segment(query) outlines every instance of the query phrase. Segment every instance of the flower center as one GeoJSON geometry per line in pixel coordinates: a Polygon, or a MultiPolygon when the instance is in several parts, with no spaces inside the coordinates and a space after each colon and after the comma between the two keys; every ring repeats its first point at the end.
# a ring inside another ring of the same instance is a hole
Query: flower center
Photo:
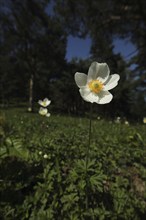
{"type": "Polygon", "coordinates": [[[103,84],[98,80],[93,80],[89,82],[88,85],[91,91],[95,93],[99,93],[103,88],[103,84]]]}

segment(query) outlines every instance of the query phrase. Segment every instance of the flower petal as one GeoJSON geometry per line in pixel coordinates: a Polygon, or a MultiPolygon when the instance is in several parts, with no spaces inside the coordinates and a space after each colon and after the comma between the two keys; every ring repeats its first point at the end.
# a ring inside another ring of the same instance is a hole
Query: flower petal
{"type": "Polygon", "coordinates": [[[88,81],[97,79],[104,83],[107,80],[109,76],[110,71],[108,65],[105,63],[103,63],[93,62],[89,68],[88,75],[88,81]]]}
{"type": "Polygon", "coordinates": [[[87,75],[83,73],[77,72],[75,74],[75,81],[77,85],[79,88],[86,85],[87,81],[87,75]]]}
{"type": "Polygon", "coordinates": [[[43,101],[45,105],[44,107],[48,107],[46,106],[50,105],[51,102],[52,101],[47,98],[46,97],[43,101]]]}
{"type": "Polygon", "coordinates": [[[87,87],[85,88],[81,88],[79,91],[83,99],[88,102],[94,103],[95,101],[97,104],[99,99],[98,94],[97,96],[94,92],[93,94],[87,87]]]}
{"type": "Polygon", "coordinates": [[[104,104],[108,103],[112,100],[113,96],[110,92],[106,91],[102,91],[98,94],[99,98],[98,104],[104,104]]]}
{"type": "Polygon", "coordinates": [[[108,79],[105,83],[104,88],[105,91],[110,90],[117,86],[118,82],[118,81],[120,78],[121,77],[117,74],[112,74],[114,75],[110,75],[108,79]]]}
{"type": "Polygon", "coordinates": [[[42,105],[42,100],[40,100],[39,99],[38,104],[42,105]]]}
{"type": "Polygon", "coordinates": [[[90,91],[91,92],[89,88],[86,86],[83,87],[82,86],[80,90],[79,90],[82,96],[84,97],[88,95],[89,95],[90,91]]]}

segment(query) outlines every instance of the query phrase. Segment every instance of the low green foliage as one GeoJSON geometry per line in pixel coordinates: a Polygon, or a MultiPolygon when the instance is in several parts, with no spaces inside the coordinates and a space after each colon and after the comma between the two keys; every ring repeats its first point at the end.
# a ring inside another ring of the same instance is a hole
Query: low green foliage
{"type": "Polygon", "coordinates": [[[1,159],[0,166],[0,183],[1,206],[0,211],[1,219],[7,220],[11,219],[32,220],[82,220],[86,219],[90,220],[144,220],[146,215],[146,135],[146,126],[138,124],[134,125],[116,124],[105,120],[97,120],[95,117],[92,123],[92,136],[90,150],[90,157],[87,168],[87,176],[86,173],[86,163],[85,159],[86,147],[88,143],[88,138],[89,120],[84,118],[75,118],[56,115],[49,118],[39,116],[39,114],[25,113],[23,109],[17,110],[5,110],[0,119],[0,155],[1,159]],[[86,189],[88,192],[89,208],[86,210],[86,189]],[[88,183],[86,180],[88,175],[88,183]]]}

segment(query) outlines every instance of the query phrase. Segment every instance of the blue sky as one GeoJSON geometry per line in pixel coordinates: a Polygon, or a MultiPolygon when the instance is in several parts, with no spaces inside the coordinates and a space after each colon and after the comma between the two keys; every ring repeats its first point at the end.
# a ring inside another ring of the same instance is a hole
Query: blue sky
{"type": "MultiPolygon", "coordinates": [[[[73,58],[75,57],[84,59],[89,58],[90,54],[91,38],[81,39],[77,37],[69,36],[68,39],[67,48],[66,59],[69,61],[73,58]]],[[[114,52],[117,53],[121,53],[123,57],[127,60],[131,58],[130,54],[136,50],[135,46],[129,41],[126,39],[127,40],[119,39],[118,38],[114,40],[114,52]]]]}
{"type": "Polygon", "coordinates": [[[75,57],[84,59],[89,58],[90,54],[90,50],[91,42],[90,38],[82,39],[81,39],[77,37],[75,37],[69,36],[68,39],[67,48],[66,59],[69,61],[73,58],[75,57]]]}

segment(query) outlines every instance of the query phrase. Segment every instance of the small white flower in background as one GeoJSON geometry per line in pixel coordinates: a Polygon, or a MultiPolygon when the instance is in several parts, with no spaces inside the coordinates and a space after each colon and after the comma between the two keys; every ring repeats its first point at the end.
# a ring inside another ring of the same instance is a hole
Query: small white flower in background
{"type": "Polygon", "coordinates": [[[45,116],[49,113],[48,112],[47,108],[40,107],[39,112],[40,115],[45,116]]]}
{"type": "Polygon", "coordinates": [[[43,99],[45,100],[39,100],[38,103],[43,107],[48,107],[46,106],[50,105],[51,102],[52,101],[47,98],[43,99]]]}
{"type": "Polygon", "coordinates": [[[42,151],[39,151],[39,155],[42,155],[42,151]]]}
{"type": "Polygon", "coordinates": [[[124,122],[125,125],[129,125],[129,122],[127,121],[124,122]]]}
{"type": "Polygon", "coordinates": [[[51,102],[52,101],[47,98],[43,99],[45,100],[39,100],[38,103],[43,107],[40,107],[39,112],[39,114],[43,116],[50,117],[51,114],[49,113],[47,108],[45,108],[49,105],[50,105],[51,102]]]}
{"type": "Polygon", "coordinates": [[[50,115],[52,114],[48,113],[44,116],[49,117],[50,117],[50,115]]]}
{"type": "Polygon", "coordinates": [[[146,117],[143,118],[143,123],[146,124],[146,117]]]}
{"type": "Polygon", "coordinates": [[[28,112],[32,112],[32,108],[30,106],[28,109],[28,112]]]}
{"type": "Polygon", "coordinates": [[[121,123],[121,119],[122,118],[118,117],[115,119],[115,123],[120,124],[121,123]]]}
{"type": "Polygon", "coordinates": [[[113,96],[108,90],[110,90],[117,86],[120,76],[117,74],[110,75],[109,76],[110,72],[108,65],[106,63],[102,63],[94,62],[90,65],[88,72],[88,75],[78,72],[75,73],[75,81],[78,87],[79,87],[79,91],[83,99],[88,102],[100,104],[104,104],[108,103],[112,100],[113,96]]]}
{"type": "Polygon", "coordinates": [[[43,159],[45,159],[49,158],[48,157],[47,153],[46,155],[45,153],[43,157],[45,158],[43,159]]]}

